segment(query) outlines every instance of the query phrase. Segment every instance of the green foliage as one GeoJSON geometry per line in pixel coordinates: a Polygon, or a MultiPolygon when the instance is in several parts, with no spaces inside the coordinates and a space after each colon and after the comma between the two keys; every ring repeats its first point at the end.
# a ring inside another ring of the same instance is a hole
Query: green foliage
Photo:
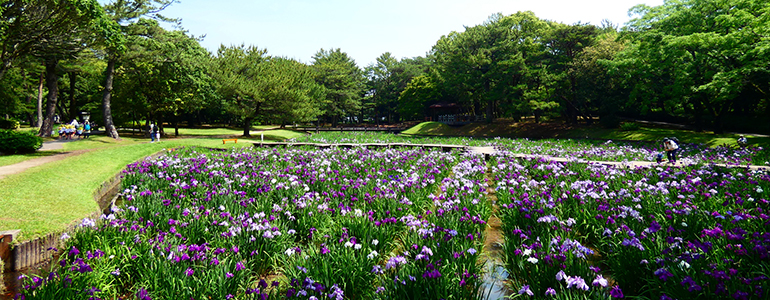
{"type": "Polygon", "coordinates": [[[404,119],[411,120],[420,119],[421,116],[426,114],[426,109],[428,105],[437,101],[440,92],[437,88],[436,84],[430,76],[426,75],[421,75],[414,78],[407,84],[406,88],[401,94],[398,99],[398,112],[404,119]]]}
{"type": "MultiPolygon", "coordinates": [[[[368,99],[371,107],[364,107],[365,111],[372,114],[375,119],[386,117],[388,122],[396,121],[402,117],[411,118],[415,118],[414,113],[414,107],[410,108],[402,109],[401,105],[410,106],[421,106],[417,103],[412,103],[408,101],[405,103],[401,102],[400,95],[406,90],[413,79],[424,74],[427,61],[423,58],[405,59],[399,61],[392,56],[390,52],[386,52],[376,59],[376,63],[367,67],[365,71],[368,77],[367,90],[368,99]],[[401,115],[403,110],[408,115],[401,115]]],[[[417,112],[422,113],[421,109],[417,112]]]]}
{"type": "Polygon", "coordinates": [[[702,128],[710,120],[716,133],[723,131],[723,117],[738,108],[747,114],[753,114],[759,106],[770,98],[767,93],[769,85],[767,80],[770,42],[763,34],[770,23],[770,2],[755,0],[730,0],[726,1],[708,0],[669,1],[658,7],[636,6],[633,11],[640,16],[629,23],[627,35],[634,44],[627,49],[628,63],[634,71],[634,88],[633,99],[645,108],[660,109],[672,114],[685,114],[694,118],[697,127],[702,128]]]}
{"type": "Polygon", "coordinates": [[[20,126],[19,122],[15,120],[9,119],[0,119],[0,129],[18,129],[20,126]]]}
{"type": "Polygon", "coordinates": [[[338,49],[327,50],[321,49],[313,56],[313,61],[312,66],[316,82],[324,88],[324,95],[321,108],[324,112],[323,116],[329,119],[335,126],[343,117],[349,117],[358,115],[361,109],[361,100],[363,92],[363,85],[364,77],[362,72],[358,67],[353,59],[349,57],[346,53],[338,49]]]}
{"type": "Polygon", "coordinates": [[[42,147],[43,142],[41,138],[30,133],[13,130],[0,129],[0,152],[10,154],[33,152],[42,147]]]}
{"type": "Polygon", "coordinates": [[[319,99],[323,98],[324,90],[314,81],[313,72],[309,66],[291,59],[267,56],[266,51],[253,47],[226,47],[222,46],[215,57],[211,62],[211,76],[215,82],[216,89],[224,101],[225,110],[243,120],[244,135],[248,135],[249,130],[255,119],[266,123],[283,124],[311,121],[321,114],[319,99]]]}
{"type": "Polygon", "coordinates": [[[209,54],[206,49],[200,46],[198,40],[182,31],[168,31],[162,28],[156,20],[141,19],[126,28],[129,32],[128,38],[130,42],[125,52],[119,59],[122,66],[122,76],[118,77],[116,84],[121,87],[115,94],[115,104],[118,109],[117,116],[122,116],[117,120],[140,116],[145,116],[156,121],[173,119],[184,113],[195,112],[208,105],[214,105],[215,96],[208,70],[209,54]]]}
{"type": "Polygon", "coordinates": [[[636,131],[640,129],[640,125],[638,123],[634,122],[626,122],[621,124],[620,125],[620,130],[623,131],[636,131]]]}

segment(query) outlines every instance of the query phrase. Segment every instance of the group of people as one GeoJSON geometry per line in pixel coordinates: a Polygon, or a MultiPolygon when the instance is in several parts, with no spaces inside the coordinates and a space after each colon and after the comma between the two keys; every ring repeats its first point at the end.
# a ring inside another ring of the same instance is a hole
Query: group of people
{"type": "Polygon", "coordinates": [[[160,138],[161,134],[160,133],[160,129],[158,125],[155,125],[154,121],[149,124],[149,132],[151,139],[151,143],[157,142],[160,142],[160,138]]]}
{"type": "Polygon", "coordinates": [[[679,142],[676,137],[667,137],[663,139],[663,143],[662,147],[664,152],[659,153],[656,158],[657,163],[662,163],[664,154],[665,152],[666,157],[670,163],[676,163],[677,158],[677,154],[680,148],[678,144],[679,142]]]}
{"type": "Polygon", "coordinates": [[[80,139],[89,138],[91,133],[92,128],[92,124],[88,121],[80,123],[74,118],[73,121],[69,123],[64,124],[60,124],[58,131],[59,135],[59,139],[64,139],[71,140],[76,137],[80,139]]]}

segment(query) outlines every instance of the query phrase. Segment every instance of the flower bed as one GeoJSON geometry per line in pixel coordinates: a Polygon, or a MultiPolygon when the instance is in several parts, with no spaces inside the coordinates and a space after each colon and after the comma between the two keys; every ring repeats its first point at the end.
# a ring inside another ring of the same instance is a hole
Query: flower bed
{"type": "Polygon", "coordinates": [[[58,263],[60,267],[48,276],[27,278],[23,294],[26,299],[261,299],[265,298],[336,299],[471,299],[480,297],[480,250],[483,244],[483,232],[492,209],[485,198],[486,186],[483,180],[486,165],[481,156],[412,150],[369,151],[365,149],[303,150],[234,150],[229,153],[187,148],[156,159],[130,164],[124,172],[125,206],[97,221],[85,219],[78,231],[67,240],[67,248],[58,263]]]}
{"type": "MultiPolygon", "coordinates": [[[[322,143],[402,143],[425,144],[448,144],[472,146],[493,146],[500,150],[529,154],[544,155],[556,157],[581,159],[597,161],[655,161],[655,156],[662,151],[660,143],[652,142],[621,142],[590,140],[560,139],[550,139],[534,140],[528,139],[449,137],[432,137],[399,135],[371,132],[326,132],[307,136],[293,140],[299,142],[322,143]]],[[[707,163],[719,163],[733,165],[770,165],[770,158],[767,151],[761,147],[745,148],[738,149],[726,147],[718,147],[712,148],[702,144],[688,143],[682,143],[679,155],[682,161],[689,164],[707,163]]]]}
{"type": "Polygon", "coordinates": [[[652,299],[745,299],[766,297],[769,284],[768,273],[770,269],[770,240],[767,191],[770,187],[770,175],[765,171],[704,167],[679,169],[664,168],[625,170],[602,165],[579,163],[559,163],[538,159],[523,160],[512,158],[512,153],[501,153],[494,157],[493,168],[505,240],[505,263],[513,286],[521,295],[556,296],[562,299],[571,299],[640,296],[652,299]]]}

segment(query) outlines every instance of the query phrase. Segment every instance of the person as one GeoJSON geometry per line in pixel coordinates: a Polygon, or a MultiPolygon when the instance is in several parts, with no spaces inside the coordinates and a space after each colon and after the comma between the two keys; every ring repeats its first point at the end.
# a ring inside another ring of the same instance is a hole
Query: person
{"type": "Polygon", "coordinates": [[[160,128],[160,124],[157,124],[155,127],[155,138],[157,142],[160,142],[161,132],[160,134],[161,129],[160,128]]]}
{"type": "Polygon", "coordinates": [[[665,153],[661,152],[656,155],[656,161],[658,164],[662,163],[664,155],[664,154],[665,153]]]}
{"type": "Polygon", "coordinates": [[[663,147],[666,152],[667,156],[668,159],[670,163],[676,163],[676,155],[679,148],[678,144],[676,143],[675,138],[665,138],[663,143],[663,147]]]}
{"type": "Polygon", "coordinates": [[[155,126],[153,122],[152,121],[149,125],[149,132],[151,140],[151,143],[154,143],[155,141],[155,134],[156,134],[155,130],[155,126]]]}
{"type": "Polygon", "coordinates": [[[744,148],[748,145],[748,141],[746,137],[744,135],[740,135],[737,141],[738,145],[742,148],[744,148]]]}
{"type": "Polygon", "coordinates": [[[86,121],[84,125],[84,128],[85,138],[90,138],[91,126],[90,122],[86,121]]]}
{"type": "Polygon", "coordinates": [[[66,135],[65,134],[65,125],[61,124],[58,129],[59,139],[61,140],[65,139],[66,135]]]}

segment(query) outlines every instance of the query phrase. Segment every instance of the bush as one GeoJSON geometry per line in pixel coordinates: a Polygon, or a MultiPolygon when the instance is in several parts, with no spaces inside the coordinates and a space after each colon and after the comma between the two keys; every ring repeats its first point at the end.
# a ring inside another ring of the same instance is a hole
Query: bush
{"type": "Polygon", "coordinates": [[[8,154],[12,154],[29,152],[33,152],[42,147],[43,139],[28,132],[21,132],[13,130],[0,130],[0,152],[8,154]]]}
{"type": "Polygon", "coordinates": [[[640,129],[640,125],[639,124],[634,122],[629,122],[631,123],[622,123],[620,126],[620,130],[625,131],[635,131],[640,129]]]}
{"type": "Polygon", "coordinates": [[[19,122],[15,120],[5,119],[0,119],[0,129],[17,129],[20,127],[20,123],[19,122]]]}

